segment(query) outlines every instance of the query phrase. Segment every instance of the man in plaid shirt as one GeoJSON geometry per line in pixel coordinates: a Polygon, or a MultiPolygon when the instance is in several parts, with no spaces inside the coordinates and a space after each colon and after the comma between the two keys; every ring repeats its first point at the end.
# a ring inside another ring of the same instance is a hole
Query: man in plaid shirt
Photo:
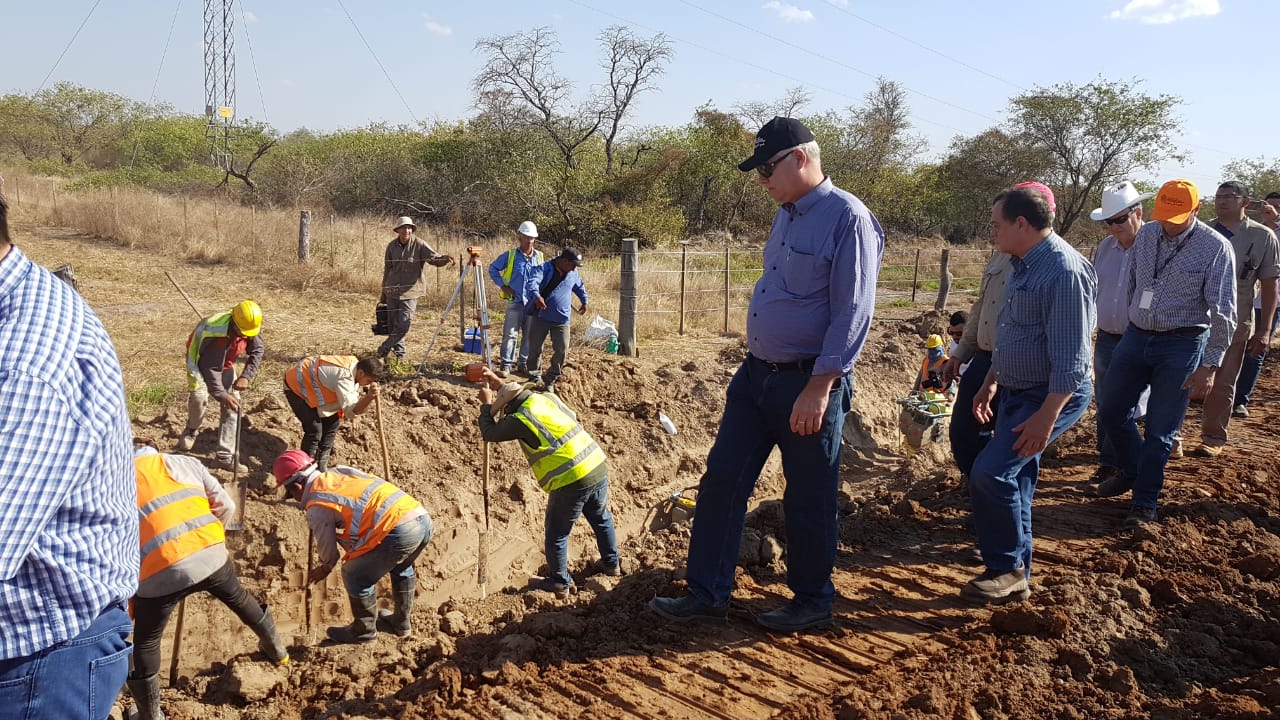
{"type": "Polygon", "coordinates": [[[0,529],[0,709],[0,714],[31,719],[106,718],[128,671],[130,621],[124,604],[135,592],[138,575],[138,524],[130,432],[120,365],[103,325],[73,289],[27,258],[9,239],[7,206],[0,196],[0,529]]]}

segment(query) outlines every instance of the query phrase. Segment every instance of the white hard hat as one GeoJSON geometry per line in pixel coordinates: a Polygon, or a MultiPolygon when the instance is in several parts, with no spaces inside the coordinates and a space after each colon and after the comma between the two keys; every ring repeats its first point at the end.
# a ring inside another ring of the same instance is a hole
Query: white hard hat
{"type": "Polygon", "coordinates": [[[526,220],[519,225],[518,233],[527,237],[534,238],[538,238],[538,229],[534,222],[526,220]]]}

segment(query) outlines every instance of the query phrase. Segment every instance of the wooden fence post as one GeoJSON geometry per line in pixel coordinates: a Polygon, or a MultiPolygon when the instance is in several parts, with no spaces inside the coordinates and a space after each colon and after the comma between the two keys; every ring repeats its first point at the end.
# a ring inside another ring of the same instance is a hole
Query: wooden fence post
{"type": "Polygon", "coordinates": [[[182,238],[184,243],[188,241],[189,237],[188,216],[188,205],[187,200],[184,196],[182,203],[183,213],[183,234],[182,238]]]}
{"type": "Polygon", "coordinates": [[[335,215],[331,213],[330,216],[330,253],[329,264],[331,268],[335,267],[336,263],[337,244],[336,239],[336,228],[335,215]]]}
{"type": "Polygon", "coordinates": [[[214,237],[215,245],[220,245],[220,228],[219,223],[218,202],[215,196],[213,203],[213,221],[215,234],[214,237]]]}
{"type": "Polygon", "coordinates": [[[915,258],[911,294],[911,301],[914,305],[916,301],[916,296],[918,285],[919,272],[921,252],[921,248],[916,248],[915,253],[915,258]]]}
{"type": "Polygon", "coordinates": [[[297,256],[300,263],[304,263],[308,262],[310,255],[310,242],[311,244],[310,230],[311,212],[308,210],[300,210],[300,218],[298,240],[297,256]]]}
{"type": "MultiPolygon", "coordinates": [[[[366,222],[362,220],[361,225],[362,229],[361,236],[362,266],[362,275],[367,275],[368,271],[367,227],[366,222]]],[[[438,288],[439,269],[437,265],[437,290],[438,288]]]]}
{"type": "Polygon", "coordinates": [[[686,310],[686,287],[687,265],[687,243],[682,241],[681,244],[681,265],[680,288],[679,334],[683,336],[685,332],[686,310]]]}
{"type": "Polygon", "coordinates": [[[723,326],[723,333],[727,334],[729,330],[730,298],[730,248],[729,239],[726,240],[724,255],[724,303],[723,326]]]}
{"type": "Polygon", "coordinates": [[[944,248],[941,252],[939,290],[938,296],[935,305],[935,310],[940,311],[944,310],[946,306],[948,298],[952,276],[949,270],[950,250],[944,248]]]}
{"type": "Polygon", "coordinates": [[[119,208],[117,198],[116,187],[112,185],[111,194],[113,217],[113,237],[118,243],[121,239],[119,217],[119,208]]]}
{"type": "Polygon", "coordinates": [[[637,254],[638,240],[633,238],[622,239],[621,269],[619,305],[619,326],[618,351],[620,355],[631,356],[638,356],[638,349],[636,345],[637,305],[638,285],[637,281],[638,267],[638,259],[637,254]]]}

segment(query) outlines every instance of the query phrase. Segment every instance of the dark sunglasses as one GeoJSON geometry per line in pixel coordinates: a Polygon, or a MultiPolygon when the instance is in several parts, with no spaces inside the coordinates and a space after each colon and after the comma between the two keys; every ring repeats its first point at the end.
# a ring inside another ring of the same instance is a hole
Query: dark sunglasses
{"type": "Polygon", "coordinates": [[[1132,207],[1122,215],[1117,217],[1107,218],[1102,221],[1109,225],[1119,225],[1127,222],[1133,211],[1132,207]]]}
{"type": "Polygon", "coordinates": [[[771,177],[779,163],[780,163],[796,151],[793,149],[787,152],[783,155],[775,160],[761,164],[755,168],[760,177],[767,179],[771,177]]]}

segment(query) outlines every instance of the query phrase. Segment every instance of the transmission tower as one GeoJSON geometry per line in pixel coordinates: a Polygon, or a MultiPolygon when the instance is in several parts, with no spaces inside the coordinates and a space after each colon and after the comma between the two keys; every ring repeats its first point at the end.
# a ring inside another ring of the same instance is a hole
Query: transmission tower
{"type": "Polygon", "coordinates": [[[234,0],[204,0],[204,34],[206,137],[209,143],[211,163],[224,170],[230,170],[232,161],[231,144],[235,121],[235,64],[234,59],[233,8],[234,0]]]}

